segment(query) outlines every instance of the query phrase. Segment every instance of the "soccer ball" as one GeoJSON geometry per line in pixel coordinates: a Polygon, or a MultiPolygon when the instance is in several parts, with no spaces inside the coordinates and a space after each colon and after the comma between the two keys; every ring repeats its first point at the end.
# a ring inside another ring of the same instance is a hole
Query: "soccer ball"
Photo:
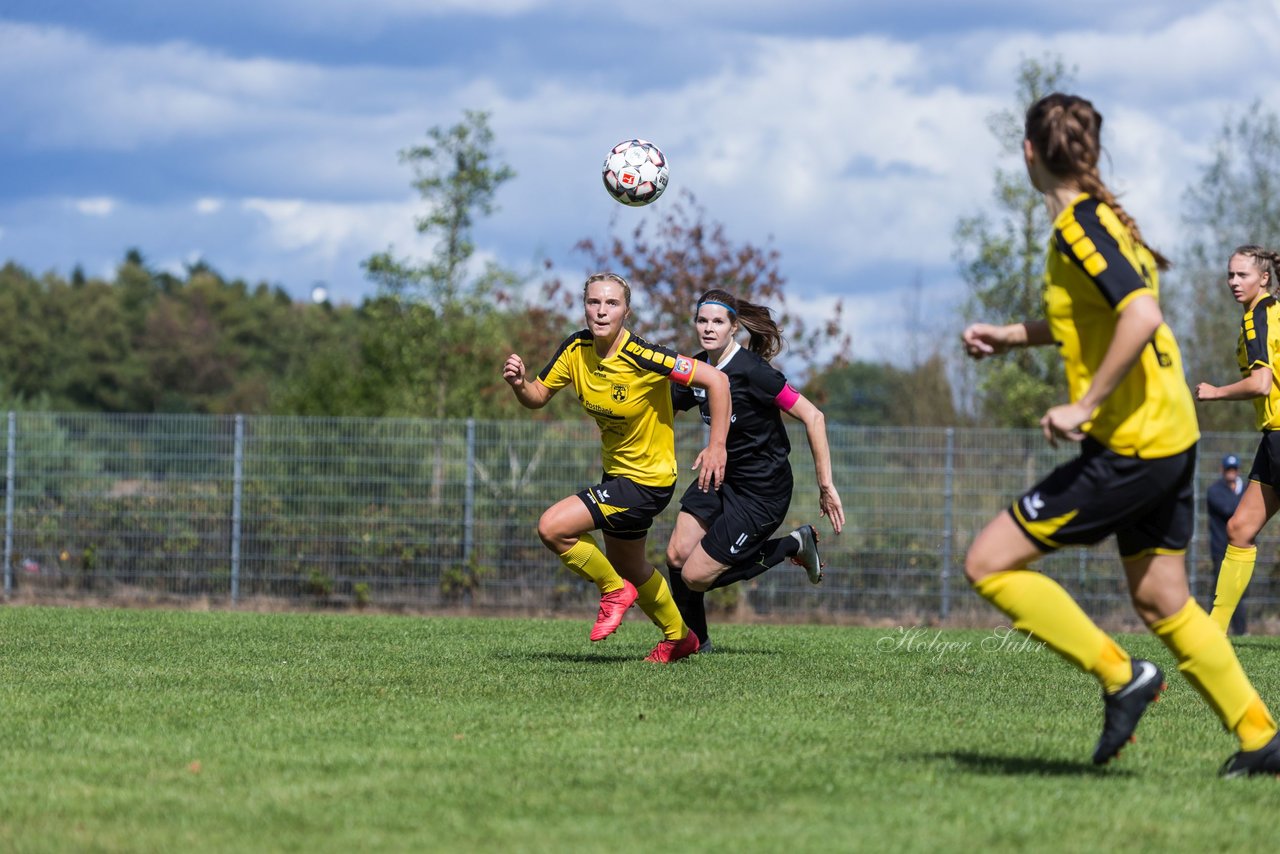
{"type": "Polygon", "coordinates": [[[640,139],[629,139],[621,142],[612,148],[605,160],[602,172],[603,181],[608,192],[616,201],[629,206],[644,206],[656,200],[665,190],[668,182],[668,163],[662,151],[653,143],[640,139]]]}

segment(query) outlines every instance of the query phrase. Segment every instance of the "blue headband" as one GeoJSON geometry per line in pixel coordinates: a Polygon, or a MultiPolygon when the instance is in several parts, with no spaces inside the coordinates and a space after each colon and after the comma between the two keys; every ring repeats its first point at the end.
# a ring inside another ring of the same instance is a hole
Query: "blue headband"
{"type": "Polygon", "coordinates": [[[736,315],[736,310],[731,306],[725,303],[715,300],[708,299],[703,301],[698,304],[698,308],[704,305],[716,305],[724,308],[731,314],[736,315]]]}

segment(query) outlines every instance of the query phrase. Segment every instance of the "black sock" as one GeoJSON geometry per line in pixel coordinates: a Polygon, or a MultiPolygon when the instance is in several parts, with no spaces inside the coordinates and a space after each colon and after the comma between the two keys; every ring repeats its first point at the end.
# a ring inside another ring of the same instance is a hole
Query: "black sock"
{"type": "Polygon", "coordinates": [[[708,636],[708,629],[703,592],[690,589],[684,581],[680,569],[667,563],[668,573],[668,583],[674,600],[686,625],[695,633],[701,643],[706,643],[708,636]]]}
{"type": "Polygon", "coordinates": [[[800,545],[797,539],[789,534],[782,537],[769,540],[756,552],[745,560],[730,567],[715,580],[710,589],[716,589],[756,577],[786,559],[798,553],[800,545]]]}

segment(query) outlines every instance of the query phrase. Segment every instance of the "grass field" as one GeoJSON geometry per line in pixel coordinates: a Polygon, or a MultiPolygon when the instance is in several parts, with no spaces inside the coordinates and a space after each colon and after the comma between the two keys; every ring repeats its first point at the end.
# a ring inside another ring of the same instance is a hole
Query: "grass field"
{"type": "MultiPolygon", "coordinates": [[[[0,616],[0,851],[192,851],[303,850],[537,851],[1149,850],[1269,850],[1275,843],[1280,780],[1220,781],[1215,769],[1235,747],[1153,637],[1122,636],[1125,646],[1170,670],[1170,687],[1119,762],[1099,772],[1088,763],[1102,714],[1095,684],[1041,648],[990,632],[751,626],[715,627],[716,652],[668,667],[643,663],[657,630],[635,619],[602,646],[587,643],[588,617],[573,621],[69,609],[8,607],[0,616]]],[[[1263,694],[1280,707],[1280,639],[1238,640],[1241,657],[1263,694]]]]}

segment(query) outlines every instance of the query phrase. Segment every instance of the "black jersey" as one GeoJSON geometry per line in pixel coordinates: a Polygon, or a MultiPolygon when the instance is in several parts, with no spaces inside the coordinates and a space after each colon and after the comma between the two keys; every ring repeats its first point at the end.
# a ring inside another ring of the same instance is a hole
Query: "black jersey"
{"type": "MultiPolygon", "coordinates": [[[[786,377],[757,354],[740,346],[719,369],[729,378],[732,402],[732,415],[726,443],[727,460],[725,479],[739,487],[759,488],[780,487],[791,482],[791,470],[789,462],[790,443],[776,399],[787,385],[786,377]]],[[[711,420],[705,389],[672,385],[674,409],[683,411],[698,405],[705,424],[711,420]]],[[[696,361],[709,362],[708,354],[704,350],[694,357],[696,361]]]]}

